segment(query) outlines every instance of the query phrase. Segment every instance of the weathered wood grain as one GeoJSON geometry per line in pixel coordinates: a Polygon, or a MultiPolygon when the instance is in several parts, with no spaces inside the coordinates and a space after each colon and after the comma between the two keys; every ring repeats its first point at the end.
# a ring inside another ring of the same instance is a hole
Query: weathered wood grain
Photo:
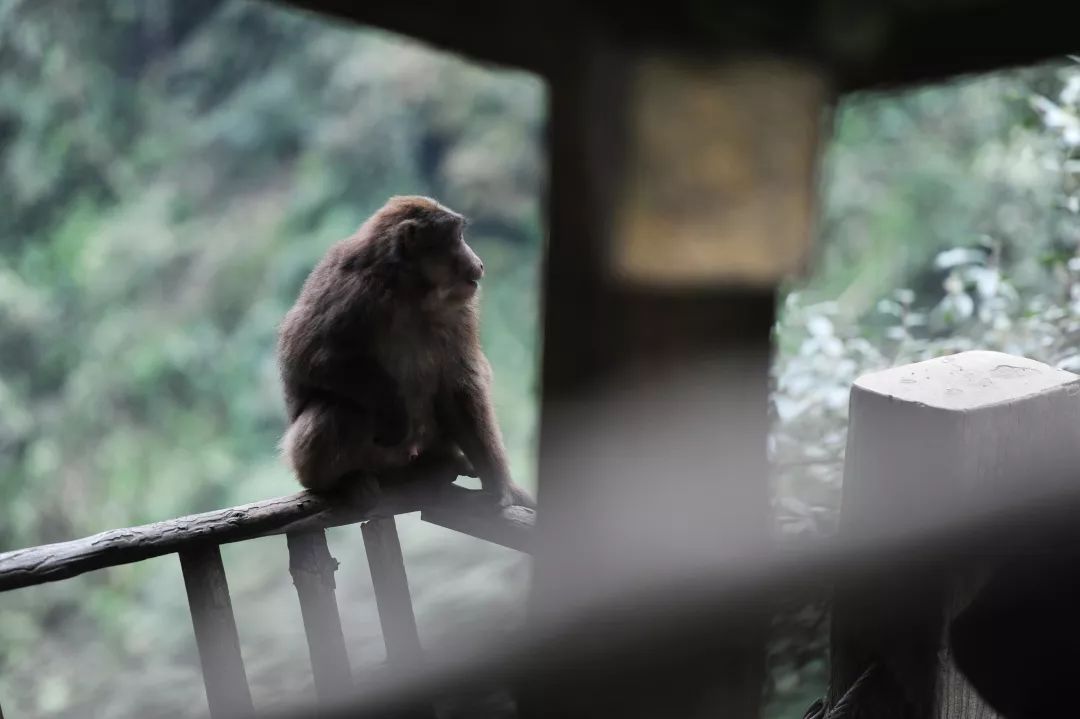
{"type": "Polygon", "coordinates": [[[289,566],[300,604],[310,656],[315,689],[320,703],[335,700],[346,694],[352,687],[351,672],[336,597],[334,575],[339,563],[330,554],[324,530],[307,532],[291,532],[286,536],[290,559],[289,566]]]}
{"type": "Polygon", "coordinates": [[[329,509],[324,501],[306,492],[294,495],[130,528],[115,529],[77,540],[17,550],[0,554],[0,591],[69,578],[91,570],[138,561],[175,552],[200,543],[223,543],[260,536],[302,518],[307,517],[329,509]]]}
{"type": "Polygon", "coordinates": [[[398,670],[417,669],[423,657],[406,575],[401,547],[395,521],[392,517],[372,520],[362,524],[363,539],[370,569],[389,665],[398,670]]]}
{"type": "Polygon", "coordinates": [[[498,512],[481,506],[471,507],[466,505],[464,496],[461,501],[450,504],[434,504],[424,507],[421,512],[421,520],[450,529],[496,544],[525,553],[531,554],[533,549],[533,531],[536,519],[535,511],[525,507],[510,507],[498,512]]]}
{"type": "Polygon", "coordinates": [[[179,554],[210,712],[212,719],[239,719],[254,715],[254,710],[243,661],[225,572],[219,546],[213,545],[188,548],[179,554]]]}
{"type": "Polygon", "coordinates": [[[89,571],[143,560],[176,552],[199,545],[227,543],[282,533],[316,530],[427,509],[435,509],[432,521],[444,526],[524,551],[529,546],[525,536],[530,530],[532,513],[516,508],[499,512],[484,508],[476,499],[474,491],[456,486],[435,485],[416,480],[378,492],[355,493],[349,497],[329,498],[306,492],[140,526],[111,530],[81,539],[0,553],[0,592],[69,578],[89,571]]]}

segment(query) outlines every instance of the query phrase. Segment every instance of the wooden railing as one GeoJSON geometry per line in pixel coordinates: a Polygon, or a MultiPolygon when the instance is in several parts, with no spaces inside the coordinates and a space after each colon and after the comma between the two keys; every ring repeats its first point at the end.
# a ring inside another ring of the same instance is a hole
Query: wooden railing
{"type": "Polygon", "coordinates": [[[310,655],[314,684],[319,702],[331,702],[349,692],[352,680],[335,594],[334,573],[339,565],[328,550],[325,529],[360,522],[389,664],[406,669],[420,660],[421,650],[395,519],[395,515],[420,511],[422,520],[524,552],[530,552],[535,513],[519,506],[497,511],[473,490],[418,480],[379,490],[370,484],[346,498],[329,499],[307,492],[136,527],[111,530],[82,539],[0,553],[0,592],[65,579],[90,571],[174,553],[179,554],[211,718],[252,716],[254,712],[219,545],[277,534],[286,534],[290,571],[298,596],[310,655]]]}

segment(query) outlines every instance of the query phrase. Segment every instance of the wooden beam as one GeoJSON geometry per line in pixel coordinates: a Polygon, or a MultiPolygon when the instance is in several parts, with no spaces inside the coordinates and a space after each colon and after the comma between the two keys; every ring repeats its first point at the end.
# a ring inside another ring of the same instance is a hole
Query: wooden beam
{"type": "Polygon", "coordinates": [[[236,719],[252,716],[254,711],[239,643],[239,639],[220,551],[218,545],[209,545],[196,549],[189,549],[179,553],[210,712],[212,719],[236,719]]]}
{"type": "Polygon", "coordinates": [[[352,685],[352,677],[335,592],[334,575],[339,563],[330,554],[324,529],[306,532],[291,532],[286,535],[290,559],[289,568],[300,603],[310,657],[315,688],[320,704],[334,701],[346,695],[352,685]]]}
{"type": "Polygon", "coordinates": [[[476,507],[476,511],[464,511],[465,507],[450,507],[445,505],[433,504],[425,507],[421,510],[421,520],[486,541],[526,553],[532,552],[536,513],[531,509],[523,507],[509,507],[497,513],[490,508],[476,507]]]}
{"type": "Polygon", "coordinates": [[[442,3],[422,2],[414,4],[395,2],[373,2],[357,3],[346,0],[287,0],[292,5],[402,34],[446,50],[462,53],[480,61],[497,63],[542,72],[550,53],[548,48],[552,35],[546,28],[555,17],[544,4],[535,2],[509,3],[492,0],[458,0],[442,3]]]}
{"type": "Polygon", "coordinates": [[[662,50],[713,57],[781,56],[820,67],[832,76],[838,89],[844,91],[942,81],[961,74],[995,71],[1080,52],[1073,30],[1080,21],[1080,6],[1049,0],[971,0],[951,3],[917,0],[901,3],[836,0],[793,3],[783,0],[732,0],[720,3],[683,2],[630,6],[605,0],[525,0],[513,3],[479,0],[433,3],[420,0],[353,3],[342,0],[279,0],[293,5],[397,32],[479,60],[511,65],[555,77],[563,57],[581,51],[598,28],[623,46],[643,52],[662,50]]]}
{"type": "Polygon", "coordinates": [[[306,492],[135,527],[111,530],[82,539],[0,553],[0,591],[65,579],[93,570],[144,560],[208,543],[227,543],[294,531],[308,531],[355,523],[374,517],[387,516],[433,508],[439,523],[465,533],[482,532],[488,537],[501,538],[515,548],[528,546],[524,537],[530,530],[533,515],[512,510],[502,513],[483,510],[472,491],[458,486],[430,486],[421,479],[385,489],[375,496],[329,498],[306,492]]]}
{"type": "MultiPolygon", "coordinates": [[[[867,21],[871,42],[865,53],[843,54],[834,46],[824,45],[818,54],[832,65],[839,90],[846,91],[884,88],[946,81],[960,75],[991,72],[1058,59],[1080,52],[1080,45],[1073,30],[1080,22],[1080,6],[1073,4],[1062,5],[1054,0],[985,0],[969,3],[937,3],[928,1],[920,5],[881,7],[873,15],[857,9],[855,16],[867,21]]],[[[832,26],[826,35],[840,40],[852,35],[851,14],[835,13],[831,19],[832,26]]]]}

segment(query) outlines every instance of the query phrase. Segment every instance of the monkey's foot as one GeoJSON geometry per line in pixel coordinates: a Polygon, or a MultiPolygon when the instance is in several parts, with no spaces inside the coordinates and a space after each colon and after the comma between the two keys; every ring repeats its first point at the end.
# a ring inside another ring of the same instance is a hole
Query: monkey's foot
{"type": "Polygon", "coordinates": [[[526,491],[522,488],[516,485],[512,486],[513,505],[525,507],[535,511],[537,506],[536,500],[526,491]]]}
{"type": "Polygon", "coordinates": [[[342,484],[342,493],[344,501],[350,505],[365,506],[372,506],[378,503],[383,493],[379,480],[374,475],[363,473],[356,473],[348,477],[348,481],[342,484]]]}
{"type": "Polygon", "coordinates": [[[528,492],[515,484],[507,482],[491,489],[483,488],[481,492],[488,500],[501,508],[516,506],[524,507],[532,510],[536,510],[536,502],[528,492]]]}

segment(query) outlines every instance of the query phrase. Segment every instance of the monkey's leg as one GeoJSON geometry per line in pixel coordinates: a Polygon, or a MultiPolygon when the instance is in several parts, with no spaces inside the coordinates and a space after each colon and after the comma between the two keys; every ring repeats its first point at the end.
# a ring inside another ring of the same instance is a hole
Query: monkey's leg
{"type": "Polygon", "coordinates": [[[290,426],[282,441],[283,450],[299,481],[305,488],[317,492],[327,492],[337,489],[345,476],[370,469],[370,420],[363,412],[343,404],[320,400],[309,403],[290,426]]]}

